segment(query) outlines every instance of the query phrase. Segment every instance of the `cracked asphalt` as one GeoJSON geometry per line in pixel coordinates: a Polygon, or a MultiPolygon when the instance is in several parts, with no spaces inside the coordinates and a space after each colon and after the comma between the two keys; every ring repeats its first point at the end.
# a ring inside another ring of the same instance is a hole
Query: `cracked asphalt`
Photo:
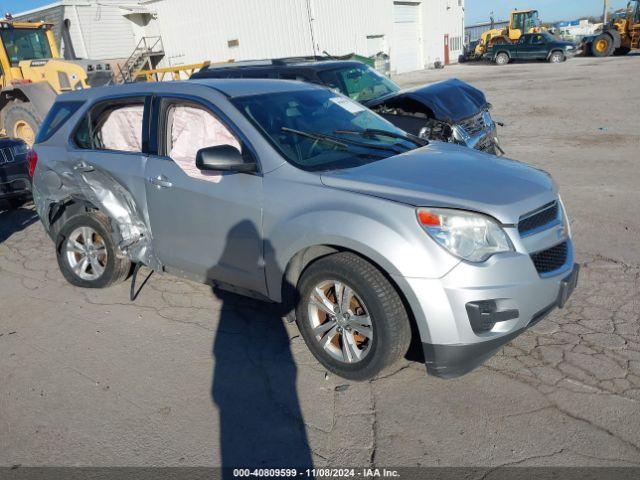
{"type": "Polygon", "coordinates": [[[577,259],[583,265],[579,287],[564,310],[556,312],[512,342],[486,364],[463,378],[447,381],[426,376],[424,365],[404,360],[375,381],[353,384],[327,374],[308,352],[294,325],[283,324],[273,307],[170,276],[151,275],[134,304],[129,301],[129,282],[106,290],[83,290],[69,286],[59,273],[52,246],[29,205],[16,211],[0,210],[0,466],[137,466],[291,465],[312,462],[317,466],[630,466],[640,464],[640,189],[639,91],[630,80],[640,66],[640,55],[622,58],[574,59],[562,65],[525,64],[505,66],[465,65],[401,76],[398,82],[410,85],[456,76],[483,89],[494,106],[493,115],[507,124],[500,132],[508,155],[549,170],[558,182],[572,220],[577,259]]]}

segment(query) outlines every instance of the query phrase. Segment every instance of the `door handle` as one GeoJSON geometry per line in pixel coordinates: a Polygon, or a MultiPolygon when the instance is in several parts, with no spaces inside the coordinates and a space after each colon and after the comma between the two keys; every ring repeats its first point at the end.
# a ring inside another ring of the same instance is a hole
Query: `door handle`
{"type": "Polygon", "coordinates": [[[172,187],[172,183],[163,175],[158,175],[160,176],[149,178],[149,182],[159,188],[168,188],[172,187]]]}
{"type": "Polygon", "coordinates": [[[74,170],[84,172],[90,172],[94,171],[94,167],[88,164],[83,161],[81,161],[73,166],[74,170]]]}

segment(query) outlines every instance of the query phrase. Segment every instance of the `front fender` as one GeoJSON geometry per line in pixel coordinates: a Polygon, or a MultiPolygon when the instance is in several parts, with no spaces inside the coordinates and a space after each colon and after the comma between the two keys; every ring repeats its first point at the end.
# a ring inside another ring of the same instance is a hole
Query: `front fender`
{"type": "Polygon", "coordinates": [[[460,262],[439,247],[418,226],[414,209],[407,206],[360,195],[368,199],[372,207],[346,210],[338,204],[298,214],[275,225],[267,231],[264,254],[267,286],[270,298],[280,302],[284,275],[291,260],[300,252],[311,247],[328,246],[340,250],[351,250],[370,260],[390,276],[401,277],[440,278],[460,262]],[[384,203],[385,214],[381,215],[375,206],[379,201],[384,203]]]}

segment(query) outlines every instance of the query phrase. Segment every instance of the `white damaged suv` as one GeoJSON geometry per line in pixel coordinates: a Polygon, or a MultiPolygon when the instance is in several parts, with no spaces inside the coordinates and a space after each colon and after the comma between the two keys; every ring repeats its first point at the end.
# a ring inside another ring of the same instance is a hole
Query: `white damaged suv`
{"type": "Polygon", "coordinates": [[[134,263],[282,304],[297,324],[312,353],[329,370],[348,379],[369,379],[407,353],[412,334],[422,343],[428,372],[439,377],[456,377],[471,370],[555,308],[562,307],[578,282],[569,223],[555,184],[547,173],[523,164],[446,143],[428,142],[407,134],[351,99],[314,85],[285,81],[228,79],[127,85],[61,94],[45,120],[30,158],[35,170],[33,193],[39,216],[54,243],[61,271],[72,284],[87,287],[104,287],[125,279],[134,263]]]}

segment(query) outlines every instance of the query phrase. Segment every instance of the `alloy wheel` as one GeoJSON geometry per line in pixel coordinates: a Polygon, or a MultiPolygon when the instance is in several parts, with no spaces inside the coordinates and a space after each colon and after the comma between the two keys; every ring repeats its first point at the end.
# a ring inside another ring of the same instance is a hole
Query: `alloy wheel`
{"type": "Polygon", "coordinates": [[[316,285],[308,298],[308,317],[315,339],[324,350],[333,358],[344,363],[356,363],[364,359],[371,349],[374,333],[369,311],[364,303],[354,290],[345,283],[335,280],[327,280],[316,285]]]}
{"type": "Polygon", "coordinates": [[[85,225],[74,230],[65,242],[65,251],[68,263],[70,268],[73,273],[83,280],[92,281],[101,277],[105,270],[108,259],[108,255],[106,245],[104,239],[92,228],[85,225]]]}

